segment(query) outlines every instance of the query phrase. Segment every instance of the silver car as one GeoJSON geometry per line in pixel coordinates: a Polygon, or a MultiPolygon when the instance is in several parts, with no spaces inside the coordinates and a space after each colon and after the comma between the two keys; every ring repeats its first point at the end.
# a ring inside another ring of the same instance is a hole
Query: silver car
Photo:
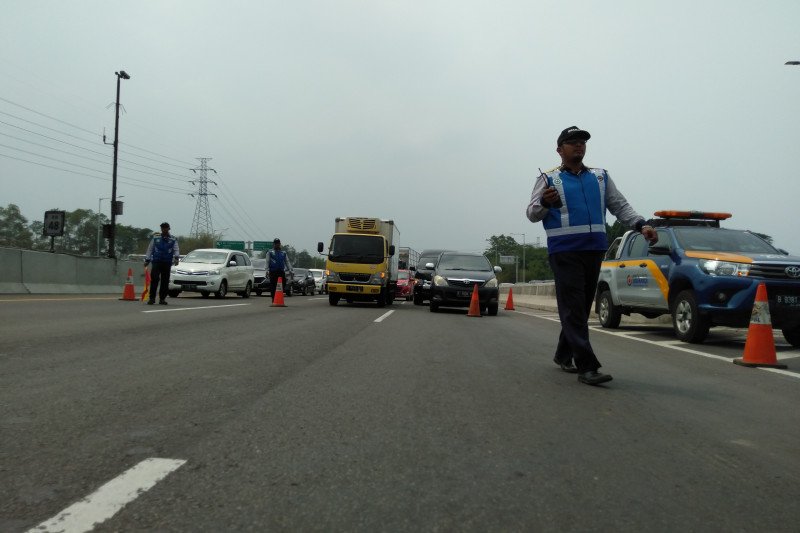
{"type": "Polygon", "coordinates": [[[192,292],[199,292],[204,298],[213,293],[216,298],[224,298],[228,292],[233,292],[245,298],[249,297],[254,285],[254,269],[249,257],[242,251],[223,249],[198,249],[189,253],[180,261],[178,265],[171,268],[169,290],[170,297],[175,297],[183,291],[192,292]]]}

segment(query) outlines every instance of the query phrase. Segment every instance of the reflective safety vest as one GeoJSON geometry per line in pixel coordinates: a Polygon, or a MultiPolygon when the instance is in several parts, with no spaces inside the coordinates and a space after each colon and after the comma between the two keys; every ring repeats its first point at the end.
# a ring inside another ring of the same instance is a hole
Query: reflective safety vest
{"type": "Polygon", "coordinates": [[[610,179],[606,170],[598,168],[584,168],[577,175],[566,169],[557,168],[545,174],[548,187],[555,187],[561,199],[562,204],[560,208],[551,207],[542,222],[548,238],[548,249],[550,253],[569,251],[603,251],[608,248],[605,213],[608,206],[618,207],[625,206],[634,216],[638,217],[627,204],[625,198],[612,186],[612,191],[608,191],[610,179]]]}
{"type": "Polygon", "coordinates": [[[153,245],[152,262],[157,263],[173,263],[174,251],[177,240],[173,237],[170,236],[165,238],[160,235],[153,238],[153,245]]]}
{"type": "Polygon", "coordinates": [[[267,255],[268,261],[268,271],[286,271],[286,252],[282,250],[270,250],[267,255]]]}

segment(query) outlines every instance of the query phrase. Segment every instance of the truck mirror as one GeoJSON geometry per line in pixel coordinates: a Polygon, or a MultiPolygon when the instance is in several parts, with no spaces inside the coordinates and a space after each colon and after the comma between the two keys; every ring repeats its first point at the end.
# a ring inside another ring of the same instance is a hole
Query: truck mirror
{"type": "Polygon", "coordinates": [[[323,253],[324,247],[323,243],[322,242],[318,242],[317,247],[318,253],[323,253]]]}
{"type": "Polygon", "coordinates": [[[389,255],[390,257],[394,256],[395,252],[395,247],[394,245],[390,245],[389,248],[389,255]]]}

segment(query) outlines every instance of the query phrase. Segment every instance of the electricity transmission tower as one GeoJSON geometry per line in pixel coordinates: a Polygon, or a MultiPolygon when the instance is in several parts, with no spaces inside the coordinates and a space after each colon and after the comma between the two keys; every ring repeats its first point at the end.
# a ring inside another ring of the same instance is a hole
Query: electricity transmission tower
{"type": "Polygon", "coordinates": [[[209,195],[217,197],[216,194],[207,192],[208,183],[219,185],[215,182],[208,179],[207,174],[209,170],[216,174],[216,170],[207,166],[207,162],[212,158],[199,158],[201,167],[192,169],[196,174],[199,170],[200,175],[197,180],[190,180],[190,183],[198,185],[198,190],[196,194],[191,194],[192,197],[198,197],[191,230],[192,237],[197,238],[203,235],[213,235],[213,228],[208,200],[209,195]]]}

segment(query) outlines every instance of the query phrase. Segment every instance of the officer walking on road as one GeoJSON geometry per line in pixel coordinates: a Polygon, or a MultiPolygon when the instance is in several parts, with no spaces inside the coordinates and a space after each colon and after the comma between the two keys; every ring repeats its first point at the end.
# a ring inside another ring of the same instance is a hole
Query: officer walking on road
{"type": "Polygon", "coordinates": [[[549,262],[554,274],[558,311],[562,327],[554,360],[565,372],[578,373],[578,380],[582,383],[597,385],[611,380],[613,376],[597,372],[601,365],[594,352],[589,340],[588,321],[594,298],[602,259],[608,246],[605,223],[606,210],[612,213],[620,222],[641,233],[651,242],[657,240],[657,233],[628,203],[604,169],[586,167],[583,162],[590,133],[575,126],[563,130],[557,140],[557,151],[563,161],[560,166],[540,174],[535,183],[527,210],[527,217],[532,222],[542,221],[546,232],[549,262]]]}
{"type": "Polygon", "coordinates": [[[281,239],[275,238],[273,242],[273,249],[267,252],[266,256],[267,262],[267,267],[269,274],[271,299],[274,302],[278,279],[281,278],[286,284],[286,278],[287,256],[286,252],[281,249],[281,239]]]}
{"type": "Polygon", "coordinates": [[[166,221],[160,225],[161,233],[154,235],[149,244],[144,261],[145,267],[152,263],[148,305],[154,305],[157,288],[159,296],[159,304],[167,305],[166,299],[169,288],[170,269],[173,264],[177,265],[180,258],[178,240],[169,234],[170,226],[166,221]]]}

